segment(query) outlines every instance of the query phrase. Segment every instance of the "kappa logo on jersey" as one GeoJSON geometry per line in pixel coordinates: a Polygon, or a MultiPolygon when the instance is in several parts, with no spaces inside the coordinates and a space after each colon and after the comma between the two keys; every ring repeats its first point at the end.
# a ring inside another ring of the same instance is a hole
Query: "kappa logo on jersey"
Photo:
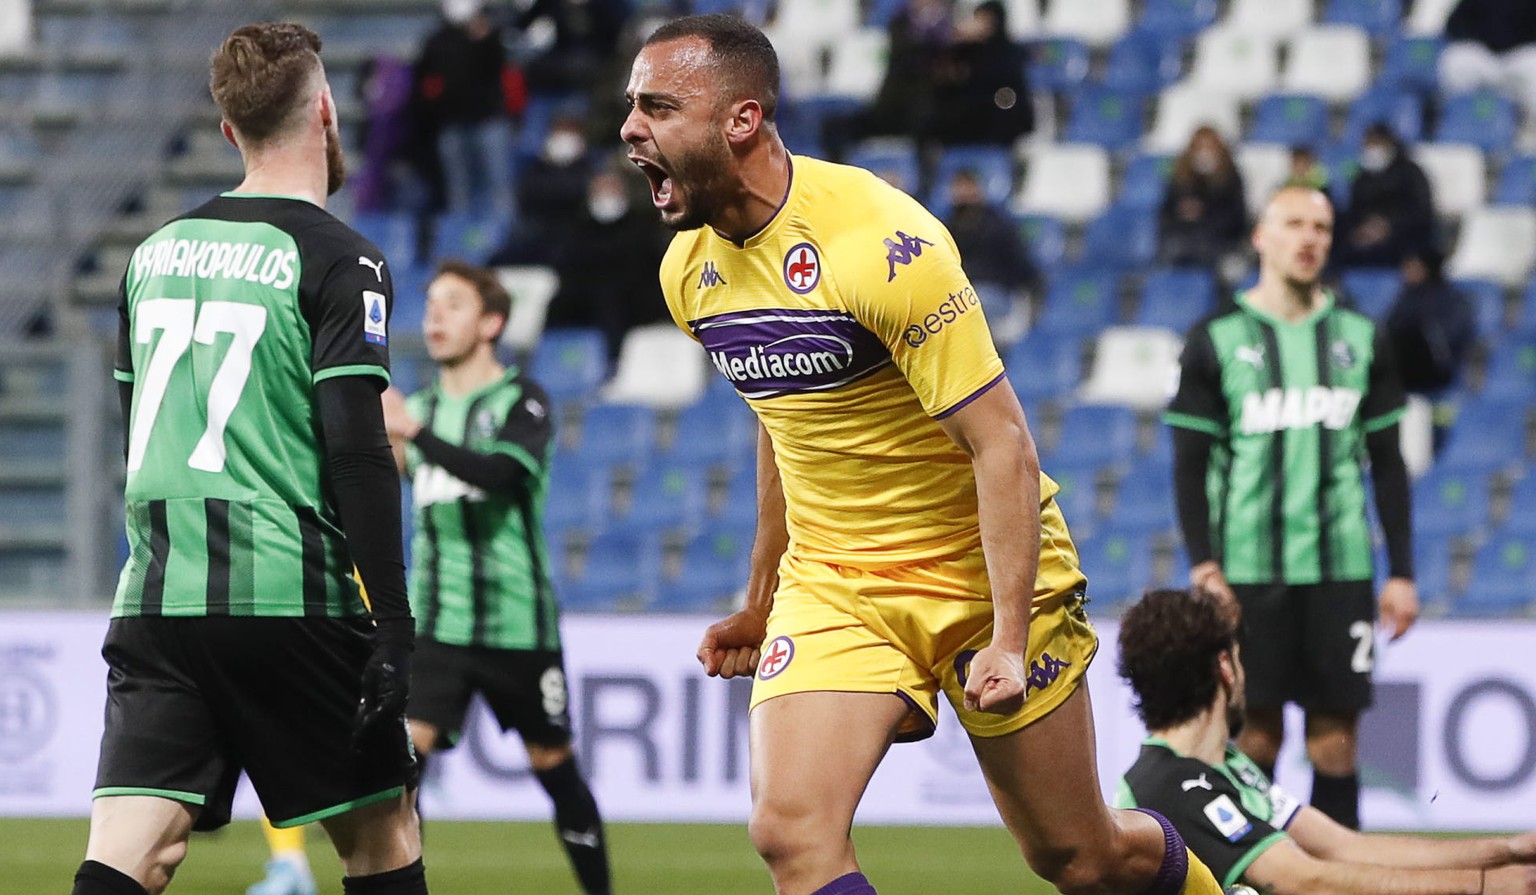
{"type": "Polygon", "coordinates": [[[1181,791],[1188,792],[1197,788],[1208,790],[1214,789],[1207,779],[1205,773],[1201,773],[1197,778],[1189,779],[1182,781],[1181,786],[1181,791]]]}
{"type": "Polygon", "coordinates": [[[1261,392],[1252,392],[1244,396],[1239,423],[1240,432],[1245,435],[1266,434],[1283,430],[1311,428],[1320,424],[1331,430],[1338,431],[1350,426],[1363,395],[1357,388],[1314,386],[1306,388],[1274,388],[1261,392]]]}
{"type": "Polygon", "coordinates": [[[782,635],[773,639],[768,646],[762,653],[759,661],[758,676],[759,680],[768,680],[783,672],[793,660],[795,649],[792,638],[786,635],[782,635]]]}
{"type": "Polygon", "coordinates": [[[729,285],[724,278],[718,271],[713,261],[706,261],[702,271],[696,289],[703,289],[710,288],[719,285],[729,285]]]}
{"type": "Polygon", "coordinates": [[[1264,370],[1264,350],[1262,345],[1250,346],[1237,346],[1234,352],[1234,358],[1239,362],[1248,363],[1256,370],[1264,370]]]}
{"type": "Polygon", "coordinates": [[[364,256],[359,256],[358,261],[360,265],[368,267],[374,271],[378,282],[382,283],[382,269],[385,263],[382,259],[376,262],[364,256]]]}
{"type": "Polygon", "coordinates": [[[972,287],[966,286],[963,291],[949,294],[947,299],[938,306],[935,311],[926,315],[920,323],[912,323],[903,333],[903,339],[908,346],[915,348],[921,347],[930,337],[937,335],[948,325],[953,323],[980,306],[979,296],[972,287]]]}
{"type": "Polygon", "coordinates": [[[796,294],[807,294],[819,284],[821,273],[819,255],[814,245],[802,242],[793,247],[786,253],[783,264],[783,275],[786,285],[796,294]]]}
{"type": "Polygon", "coordinates": [[[746,398],[767,398],[789,393],[833,389],[869,374],[890,363],[890,355],[878,338],[845,311],[765,308],[714,315],[688,324],[707,351],[710,361],[746,398]]]}
{"type": "Polygon", "coordinates": [[[365,290],[362,294],[364,309],[364,340],[372,344],[387,345],[387,315],[384,297],[381,293],[365,290]]]}
{"type": "Polygon", "coordinates": [[[911,237],[898,229],[893,238],[885,238],[884,245],[888,248],[887,259],[889,269],[887,282],[893,281],[897,274],[896,267],[909,265],[915,258],[921,257],[924,246],[933,247],[933,243],[918,237],[911,237]]]}
{"type": "Polygon", "coordinates": [[[1203,812],[1222,836],[1231,842],[1235,842],[1252,829],[1252,825],[1247,818],[1235,805],[1227,795],[1221,794],[1204,806],[1203,812]]]}

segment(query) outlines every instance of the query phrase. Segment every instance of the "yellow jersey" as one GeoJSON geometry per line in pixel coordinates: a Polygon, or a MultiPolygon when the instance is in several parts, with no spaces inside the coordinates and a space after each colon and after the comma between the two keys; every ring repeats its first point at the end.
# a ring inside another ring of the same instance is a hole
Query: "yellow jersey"
{"type": "MultiPolygon", "coordinates": [[[[755,411],[772,440],[782,481],[792,557],[875,570],[962,554],[980,548],[976,483],[970,459],[936,422],[1006,379],[975,291],[961,268],[959,254],[947,229],[918,202],[863,169],[792,156],[790,187],[783,205],[763,229],[739,245],[707,227],[676,235],[661,266],[662,289],[675,322],[704,346],[711,361],[755,411]]],[[[1055,484],[1042,475],[1043,502],[1057,491],[1055,484]]]]}

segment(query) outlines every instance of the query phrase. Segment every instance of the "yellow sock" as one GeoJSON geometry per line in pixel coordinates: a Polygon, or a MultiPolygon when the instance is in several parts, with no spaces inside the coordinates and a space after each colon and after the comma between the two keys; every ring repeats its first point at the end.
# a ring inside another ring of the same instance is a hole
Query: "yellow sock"
{"type": "Polygon", "coordinates": [[[273,856],[279,856],[294,853],[303,854],[305,849],[304,842],[304,830],[302,826],[281,829],[273,827],[264,815],[261,820],[264,833],[270,850],[273,856]]]}
{"type": "Polygon", "coordinates": [[[1191,851],[1186,848],[1188,863],[1188,869],[1186,879],[1179,895],[1222,895],[1223,889],[1212,873],[1202,861],[1191,851]]]}

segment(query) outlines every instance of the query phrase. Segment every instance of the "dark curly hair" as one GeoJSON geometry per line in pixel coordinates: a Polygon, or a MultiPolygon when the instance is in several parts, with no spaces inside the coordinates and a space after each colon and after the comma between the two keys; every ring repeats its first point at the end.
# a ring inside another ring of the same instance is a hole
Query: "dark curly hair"
{"type": "Polygon", "coordinates": [[[1237,623],[1224,609],[1218,598],[1204,591],[1163,589],[1148,592],[1124,614],[1119,631],[1118,674],[1130,684],[1137,697],[1135,708],[1148,730],[1162,730],[1190,720],[1209,707],[1218,690],[1218,656],[1236,647],[1237,623]]]}

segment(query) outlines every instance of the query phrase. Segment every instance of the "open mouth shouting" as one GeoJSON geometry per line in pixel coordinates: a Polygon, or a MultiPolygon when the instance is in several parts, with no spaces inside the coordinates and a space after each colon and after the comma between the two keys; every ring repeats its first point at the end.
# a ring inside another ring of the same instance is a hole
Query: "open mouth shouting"
{"type": "Polygon", "coordinates": [[[650,186],[653,204],[658,210],[666,210],[671,204],[674,194],[674,184],[672,176],[662,165],[645,158],[631,154],[629,158],[646,177],[650,186]]]}

